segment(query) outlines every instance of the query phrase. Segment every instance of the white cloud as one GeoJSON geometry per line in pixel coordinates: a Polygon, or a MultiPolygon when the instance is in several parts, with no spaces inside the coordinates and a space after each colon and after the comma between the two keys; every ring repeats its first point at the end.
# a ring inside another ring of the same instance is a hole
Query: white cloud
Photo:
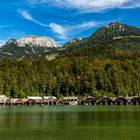
{"type": "Polygon", "coordinates": [[[81,12],[99,12],[110,9],[119,8],[123,9],[124,8],[136,8],[140,7],[140,0],[27,0],[32,4],[45,4],[45,3],[50,5],[53,6],[65,8],[75,9],[81,12]]]}
{"type": "Polygon", "coordinates": [[[18,10],[21,15],[26,19],[29,20],[34,21],[33,17],[29,14],[27,10],[18,10]]]}
{"type": "Polygon", "coordinates": [[[122,7],[125,9],[131,9],[136,8],[140,8],[140,0],[134,1],[135,0],[130,0],[130,2],[129,2],[125,5],[122,7]]]}
{"type": "Polygon", "coordinates": [[[48,25],[42,23],[33,18],[31,14],[26,10],[21,10],[19,9],[18,11],[21,15],[23,17],[26,19],[31,21],[35,23],[44,27],[48,27],[48,25]]]}
{"type": "Polygon", "coordinates": [[[67,39],[66,32],[67,34],[67,29],[64,27],[55,23],[53,23],[49,24],[49,25],[53,32],[59,34],[61,37],[61,39],[67,39]]]}
{"type": "Polygon", "coordinates": [[[95,27],[101,24],[100,22],[92,21],[85,22],[80,24],[72,25],[61,25],[53,22],[53,23],[48,24],[44,24],[37,20],[26,10],[18,10],[18,11],[22,17],[26,19],[27,20],[31,21],[37,24],[46,28],[48,28],[52,30],[52,32],[56,34],[59,38],[64,40],[68,39],[69,35],[70,37],[72,33],[73,35],[75,32],[78,33],[85,30],[89,29],[93,27],[95,27]]]}
{"type": "Polygon", "coordinates": [[[65,32],[66,34],[65,27],[64,29],[61,25],[55,24],[57,23],[44,24],[35,19],[27,10],[23,10],[19,9],[18,11],[20,15],[24,18],[33,22],[41,26],[49,28],[55,33],[59,35],[61,37],[59,38],[66,39],[66,37],[65,32]]]}
{"type": "Polygon", "coordinates": [[[85,22],[80,24],[74,25],[59,25],[55,23],[52,23],[49,25],[54,33],[56,33],[60,35],[61,39],[66,39],[73,34],[73,36],[75,32],[78,33],[86,30],[100,25],[101,23],[102,22],[88,21],[90,22],[85,22]]]}
{"type": "Polygon", "coordinates": [[[85,22],[79,25],[70,26],[69,28],[71,29],[75,29],[73,30],[78,29],[86,29],[94,27],[100,24],[99,22],[91,21],[87,22],[85,22]]]}

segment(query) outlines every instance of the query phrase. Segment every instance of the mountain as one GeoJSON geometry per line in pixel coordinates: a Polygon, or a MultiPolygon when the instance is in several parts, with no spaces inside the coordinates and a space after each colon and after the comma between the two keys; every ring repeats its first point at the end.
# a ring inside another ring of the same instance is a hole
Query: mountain
{"type": "Polygon", "coordinates": [[[11,58],[22,57],[26,55],[38,54],[51,51],[55,50],[60,47],[61,47],[60,45],[51,38],[47,37],[32,36],[28,36],[20,39],[11,39],[8,41],[6,43],[1,49],[0,47],[0,58],[9,58],[9,57],[11,58]]]}
{"type": "Polygon", "coordinates": [[[65,44],[64,45],[63,47],[66,48],[70,47],[69,48],[74,46],[75,47],[79,47],[87,45],[89,41],[89,38],[76,38],[72,40],[71,40],[65,44]]]}
{"type": "Polygon", "coordinates": [[[77,39],[74,41],[70,41],[64,45],[65,48],[74,47],[87,46],[91,46],[99,44],[104,44],[108,43],[111,44],[112,42],[114,46],[114,40],[119,40],[119,44],[118,44],[119,46],[122,39],[123,41],[122,45],[125,46],[127,46],[128,45],[127,38],[129,38],[129,43],[133,43],[130,45],[139,45],[139,42],[134,43],[137,37],[137,40],[140,40],[140,29],[136,27],[121,23],[117,22],[112,22],[105,26],[100,28],[96,31],[89,37],[78,40],[77,39]],[[126,43],[125,41],[126,39],[126,43]]]}
{"type": "Polygon", "coordinates": [[[127,37],[136,36],[140,36],[140,29],[136,27],[132,26],[131,26],[117,22],[113,22],[104,27],[99,28],[96,32],[92,34],[93,35],[89,38],[89,42],[92,44],[96,44],[100,43],[98,44],[109,42],[118,37],[127,37]]]}
{"type": "Polygon", "coordinates": [[[19,39],[12,39],[6,42],[6,44],[0,48],[0,59],[12,59],[19,58],[17,59],[21,60],[24,58],[32,59],[33,60],[40,59],[44,59],[51,60],[55,58],[59,55],[60,56],[66,56],[66,54],[75,55],[85,55],[86,51],[86,55],[97,54],[103,54],[103,53],[105,49],[107,53],[108,52],[113,49],[117,51],[119,48],[119,52],[140,52],[140,29],[136,27],[121,23],[117,22],[112,22],[105,26],[100,28],[96,31],[89,37],[85,38],[76,38],[68,42],[62,47],[52,39],[48,37],[29,36],[19,39]],[[87,52],[87,47],[92,49],[89,49],[87,52]]]}
{"type": "Polygon", "coordinates": [[[6,46],[11,46],[9,45],[13,46],[12,45],[19,47],[24,47],[29,46],[35,48],[35,47],[38,48],[36,47],[45,48],[54,48],[59,47],[61,46],[52,39],[48,37],[42,37],[32,36],[28,36],[26,37],[25,37],[21,39],[12,39],[8,41],[5,45],[6,46]]]}

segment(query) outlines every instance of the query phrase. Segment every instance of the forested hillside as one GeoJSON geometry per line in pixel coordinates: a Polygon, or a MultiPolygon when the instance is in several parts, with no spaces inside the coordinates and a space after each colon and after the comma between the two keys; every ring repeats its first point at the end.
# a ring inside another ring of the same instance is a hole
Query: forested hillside
{"type": "Polygon", "coordinates": [[[6,61],[0,62],[0,94],[4,94],[11,97],[17,97],[22,98],[28,95],[53,95],[59,98],[63,96],[67,96],[72,95],[80,96],[91,95],[97,98],[104,96],[133,96],[140,95],[140,54],[126,53],[128,54],[118,54],[110,56],[106,54],[106,56],[98,55],[94,57],[87,56],[65,57],[61,57],[51,61],[19,61],[21,62],[15,61],[6,61]]]}
{"type": "MultiPolygon", "coordinates": [[[[55,55],[54,59],[46,60],[46,53],[44,53],[40,56],[33,55],[29,55],[22,59],[17,58],[13,60],[5,59],[0,61],[0,94],[4,94],[7,96],[15,98],[23,98],[30,95],[37,95],[41,96],[46,95],[52,95],[61,98],[64,96],[76,96],[83,97],[87,95],[91,95],[98,99],[99,98],[105,96],[136,96],[140,95],[140,38],[138,33],[139,29],[131,27],[134,32],[126,30],[127,32],[134,33],[137,31],[135,36],[129,34],[129,36],[119,36],[113,37],[110,41],[93,44],[86,39],[76,40],[67,43],[64,47],[59,50],[49,53],[50,56],[55,55]]],[[[129,27],[125,28],[124,26],[121,26],[121,29],[129,29],[129,27]]],[[[114,33],[114,30],[109,30],[114,33]]]]}

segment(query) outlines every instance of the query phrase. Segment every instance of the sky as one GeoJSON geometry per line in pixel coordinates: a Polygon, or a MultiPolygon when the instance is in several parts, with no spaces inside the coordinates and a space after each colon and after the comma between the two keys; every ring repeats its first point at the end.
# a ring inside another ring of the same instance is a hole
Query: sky
{"type": "Polygon", "coordinates": [[[131,25],[136,26],[140,28],[140,0],[0,0],[0,44],[5,42],[10,39],[16,39],[21,38],[25,36],[35,35],[36,36],[47,36],[52,38],[58,42],[58,43],[63,44],[68,41],[75,38],[80,37],[88,37],[100,27],[108,24],[112,22],[116,21],[131,25]]]}

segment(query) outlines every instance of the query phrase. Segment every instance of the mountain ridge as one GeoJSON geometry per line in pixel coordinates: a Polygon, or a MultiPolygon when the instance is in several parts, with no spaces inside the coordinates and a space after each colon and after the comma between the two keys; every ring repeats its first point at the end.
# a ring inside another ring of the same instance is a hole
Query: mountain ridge
{"type": "MultiPolygon", "coordinates": [[[[125,47],[125,51],[129,51],[140,52],[140,29],[134,26],[129,26],[129,25],[118,22],[111,22],[111,23],[98,29],[90,36],[86,38],[76,38],[71,40],[66,43],[65,43],[61,48],[59,44],[52,39],[48,37],[32,36],[25,36],[24,38],[18,39],[12,39],[6,42],[6,44],[1,48],[0,49],[0,59],[12,59],[21,58],[25,58],[29,57],[30,58],[35,56],[39,58],[44,58],[44,59],[48,58],[48,54],[51,58],[51,54],[54,56],[63,56],[63,52],[65,55],[67,52],[72,54],[73,53],[84,50],[85,47],[97,47],[97,49],[100,45],[105,46],[109,46],[116,47],[124,51],[125,47]]],[[[103,46],[102,49],[106,49],[103,46]]]]}
{"type": "Polygon", "coordinates": [[[129,25],[118,22],[112,22],[107,25],[102,27],[101,27],[95,31],[92,35],[86,38],[80,38],[82,39],[74,42],[74,43],[70,41],[63,45],[67,48],[67,47],[82,46],[91,46],[99,44],[109,43],[114,40],[114,38],[122,37],[120,38],[127,37],[132,37],[136,36],[134,37],[140,36],[140,28],[133,26],[129,26],[129,25]]]}
{"type": "Polygon", "coordinates": [[[9,58],[9,55],[13,57],[11,58],[17,58],[15,57],[21,56],[21,57],[26,55],[29,54],[42,54],[42,53],[54,50],[60,47],[61,47],[58,43],[53,40],[52,38],[44,36],[40,37],[42,36],[28,36],[24,37],[20,39],[11,39],[7,41],[4,46],[0,48],[0,57],[7,58],[9,58]]]}
{"type": "Polygon", "coordinates": [[[140,36],[140,29],[134,26],[132,26],[118,22],[113,22],[109,23],[109,24],[105,26],[100,28],[93,33],[89,39],[90,43],[92,44],[105,43],[110,41],[113,40],[114,37],[125,36],[140,36]]]}
{"type": "Polygon", "coordinates": [[[53,48],[59,47],[61,46],[57,43],[51,38],[44,36],[43,37],[37,36],[27,36],[25,37],[24,37],[20,39],[10,39],[10,40],[6,42],[5,46],[12,44],[10,43],[15,43],[16,46],[21,47],[26,47],[26,45],[31,45],[33,47],[43,47],[50,48],[48,47],[53,48]]]}

